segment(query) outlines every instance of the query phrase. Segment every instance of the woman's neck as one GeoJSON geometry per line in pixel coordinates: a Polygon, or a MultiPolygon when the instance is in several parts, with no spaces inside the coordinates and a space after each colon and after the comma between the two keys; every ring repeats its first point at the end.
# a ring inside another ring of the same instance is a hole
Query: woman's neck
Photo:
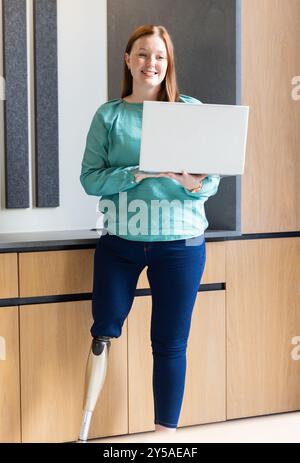
{"type": "Polygon", "coordinates": [[[137,93],[133,93],[124,98],[124,100],[129,102],[136,103],[141,103],[145,101],[145,100],[150,101],[157,101],[158,93],[157,91],[155,94],[142,95],[137,93]]]}
{"type": "Polygon", "coordinates": [[[141,103],[144,101],[137,101],[136,99],[132,98],[131,94],[130,96],[124,97],[123,100],[124,100],[131,103],[141,103]]]}

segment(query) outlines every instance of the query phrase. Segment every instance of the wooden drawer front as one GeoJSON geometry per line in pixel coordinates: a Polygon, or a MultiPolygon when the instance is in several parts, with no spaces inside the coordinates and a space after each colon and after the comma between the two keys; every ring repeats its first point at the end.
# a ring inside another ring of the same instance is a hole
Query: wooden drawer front
{"type": "MultiPolygon", "coordinates": [[[[20,253],[19,263],[20,267],[20,297],[81,293],[92,291],[93,269],[93,263],[94,249],[89,250],[59,251],[20,253]]],[[[225,247],[223,242],[215,242],[211,243],[206,243],[206,252],[207,250],[206,264],[201,283],[216,283],[225,282],[225,247]]],[[[137,285],[137,289],[149,288],[149,284],[146,273],[147,267],[141,273],[137,285]]]]}
{"type": "Polygon", "coordinates": [[[21,441],[20,422],[20,384],[19,361],[19,339],[18,316],[18,307],[6,307],[0,309],[0,411],[0,443],[17,443],[21,441]]]}
{"type": "Polygon", "coordinates": [[[201,284],[222,283],[226,281],[225,276],[225,242],[210,242],[206,244],[206,262],[204,272],[201,280],[201,284]]]}
{"type": "Polygon", "coordinates": [[[92,286],[93,264],[94,249],[86,250],[58,251],[21,253],[19,257],[20,273],[20,297],[40,296],[51,295],[81,293],[92,292],[92,286]]]}
{"type": "Polygon", "coordinates": [[[17,253],[4,253],[0,255],[0,298],[7,298],[18,297],[18,274],[17,253]]]}
{"type": "MultiPolygon", "coordinates": [[[[206,263],[203,275],[201,280],[201,284],[217,283],[221,283],[225,282],[225,242],[210,242],[206,244],[206,263]]],[[[137,285],[137,289],[149,288],[149,284],[146,272],[147,270],[147,266],[141,273],[137,285]]]]}

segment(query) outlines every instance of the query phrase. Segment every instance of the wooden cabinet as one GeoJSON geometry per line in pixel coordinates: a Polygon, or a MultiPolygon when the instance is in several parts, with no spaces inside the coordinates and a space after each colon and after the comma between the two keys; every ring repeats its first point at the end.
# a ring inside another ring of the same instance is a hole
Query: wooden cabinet
{"type": "MultiPolygon", "coordinates": [[[[86,250],[62,251],[49,251],[20,253],[19,258],[20,286],[20,297],[29,297],[68,294],[88,293],[92,291],[94,249],[86,250]]],[[[207,254],[205,270],[202,279],[203,284],[225,281],[225,247],[224,242],[207,242],[206,247],[207,254]]],[[[149,285],[146,273],[147,267],[141,273],[137,285],[137,289],[149,288],[149,285]]],[[[17,258],[15,254],[15,259],[9,258],[10,265],[15,273],[15,278],[11,280],[17,289],[17,258]]]]}
{"type": "Polygon", "coordinates": [[[20,253],[19,258],[20,286],[20,297],[28,297],[67,294],[87,293],[92,291],[92,282],[94,249],[86,250],[49,251],[20,253]]]}
{"type": "Polygon", "coordinates": [[[17,443],[21,441],[20,412],[20,379],[19,356],[19,338],[18,315],[18,307],[4,307],[0,309],[0,411],[0,443],[17,443]]]}
{"type": "MultiPolygon", "coordinates": [[[[226,283],[226,290],[199,291],[196,299],[188,344],[185,392],[178,427],[242,417],[296,410],[300,409],[300,362],[292,358],[292,339],[300,334],[300,238],[268,239],[238,240],[206,243],[207,258],[201,284],[226,283]]],[[[84,395],[85,370],[91,342],[90,328],[92,323],[91,301],[73,301],[0,308],[0,442],[65,442],[77,440],[80,428],[84,395]]],[[[152,300],[150,295],[143,296],[137,295],[119,338],[112,338],[106,380],[92,419],[89,438],[93,438],[147,431],[155,429],[152,382],[153,362],[150,335],[152,300]]],[[[22,297],[91,292],[94,249],[79,251],[51,251],[44,253],[24,253],[19,256],[21,291],[22,297]],[[37,288],[30,279],[29,274],[37,278],[37,288]],[[38,273],[38,265],[42,265],[42,270],[38,273]]],[[[5,263],[10,278],[5,277],[2,266],[2,282],[8,282],[1,295],[16,297],[18,292],[17,267],[18,255],[9,253],[5,263]]],[[[138,288],[149,288],[145,267],[139,278],[138,288]]]]}
{"type": "MultiPolygon", "coordinates": [[[[0,442],[7,442],[16,443],[21,441],[20,414],[20,390],[19,385],[20,381],[19,356],[19,342],[18,307],[5,306],[7,307],[0,307],[0,411],[0,442]]],[[[0,253],[0,299],[18,298],[18,257],[17,253],[0,253]]]]}
{"type": "Polygon", "coordinates": [[[18,297],[18,257],[17,253],[0,253],[0,298],[3,299],[10,298],[14,298],[18,297]]]}
{"type": "MultiPolygon", "coordinates": [[[[22,405],[22,442],[58,442],[77,441],[81,423],[84,394],[85,369],[91,341],[89,332],[91,321],[90,301],[23,306],[20,308],[21,387],[22,405]]],[[[127,433],[127,334],[125,329],[121,337],[111,343],[106,381],[93,416],[89,437],[100,437],[127,433]]]]}
{"type": "MultiPolygon", "coordinates": [[[[20,307],[22,426],[22,442],[58,442],[73,441],[77,439],[81,423],[84,389],[85,369],[91,341],[90,328],[92,323],[91,302],[70,302],[64,303],[27,305],[20,307]]],[[[93,416],[89,438],[116,435],[142,431],[148,420],[154,429],[152,401],[152,388],[144,387],[152,373],[152,355],[149,351],[150,339],[146,334],[149,329],[151,313],[151,296],[136,297],[133,305],[127,355],[127,319],[124,324],[121,338],[112,338],[106,381],[93,416]],[[127,389],[127,373],[131,379],[129,391],[127,389]],[[136,371],[140,366],[142,373],[136,371]]],[[[196,344],[189,354],[193,365],[193,355],[199,359],[199,372],[208,360],[206,354],[213,355],[213,365],[204,381],[193,372],[193,382],[187,383],[192,399],[187,402],[184,421],[197,422],[224,419],[224,370],[224,354],[215,346],[212,352],[203,346],[208,344],[207,334],[200,344],[196,331],[210,322],[214,333],[219,333],[223,330],[222,336],[218,337],[219,349],[224,343],[224,294],[214,294],[215,302],[212,307],[212,294],[200,293],[196,304],[199,310],[195,310],[194,334],[191,338],[191,343],[196,344]],[[195,391],[195,384],[206,394],[209,390],[214,396],[215,392],[210,383],[213,375],[218,375],[216,405],[208,409],[203,406],[206,399],[195,391]],[[194,415],[197,402],[200,413],[194,415]]],[[[92,279],[94,250],[25,253],[20,255],[20,292],[22,297],[88,292],[92,291],[92,279]]],[[[203,278],[206,283],[225,281],[225,258],[224,243],[207,243],[207,262],[203,278]]],[[[145,268],[140,276],[137,288],[149,287],[145,268]]]]}
{"type": "Polygon", "coordinates": [[[227,323],[227,419],[291,411],[300,409],[300,360],[294,360],[291,355],[293,347],[292,338],[300,335],[300,238],[285,238],[283,239],[273,239],[238,241],[226,242],[226,253],[227,268],[226,277],[227,323]]]}
{"type": "MultiPolygon", "coordinates": [[[[226,406],[225,335],[225,291],[198,292],[193,312],[187,351],[187,363],[186,380],[183,404],[178,425],[178,427],[210,422],[226,420],[226,406]]],[[[151,297],[136,297],[128,318],[128,366],[129,402],[128,406],[129,414],[129,433],[143,432],[155,429],[152,378],[153,363],[150,336],[151,312],[151,297]]]]}

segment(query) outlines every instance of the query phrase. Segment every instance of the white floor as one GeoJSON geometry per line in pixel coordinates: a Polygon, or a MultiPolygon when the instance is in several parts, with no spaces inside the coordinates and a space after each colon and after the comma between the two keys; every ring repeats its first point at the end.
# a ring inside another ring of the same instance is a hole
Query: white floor
{"type": "Polygon", "coordinates": [[[181,428],[178,428],[176,432],[169,432],[161,434],[158,432],[150,432],[111,437],[94,440],[89,440],[90,443],[140,443],[144,442],[187,443],[221,443],[225,442],[230,443],[254,443],[258,442],[269,443],[300,443],[300,411],[287,413],[277,414],[258,417],[240,419],[217,423],[206,424],[181,428]]]}

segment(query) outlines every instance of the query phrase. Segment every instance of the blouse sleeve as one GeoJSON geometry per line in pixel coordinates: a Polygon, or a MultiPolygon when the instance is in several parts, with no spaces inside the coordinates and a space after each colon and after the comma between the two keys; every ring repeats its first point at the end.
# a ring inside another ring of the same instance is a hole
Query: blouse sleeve
{"type": "Polygon", "coordinates": [[[138,170],[139,166],[115,167],[108,167],[108,133],[103,117],[98,110],[93,119],[87,136],[85,149],[81,167],[80,181],[86,193],[89,195],[101,196],[114,194],[128,190],[139,184],[135,181],[134,172],[138,170]]]}
{"type": "Polygon", "coordinates": [[[215,175],[209,175],[202,180],[202,187],[200,191],[196,193],[192,193],[192,192],[185,188],[184,189],[187,194],[197,199],[202,199],[206,200],[217,193],[221,177],[218,175],[213,174],[215,175]]]}

